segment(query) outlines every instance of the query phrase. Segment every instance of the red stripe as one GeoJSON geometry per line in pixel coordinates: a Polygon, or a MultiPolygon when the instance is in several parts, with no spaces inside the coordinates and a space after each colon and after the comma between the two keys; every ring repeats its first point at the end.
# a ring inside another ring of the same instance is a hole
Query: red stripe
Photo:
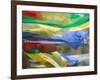
{"type": "Polygon", "coordinates": [[[57,45],[53,44],[47,44],[35,43],[23,43],[23,49],[26,50],[40,50],[42,52],[53,52],[59,50],[59,47],[57,45]]]}
{"type": "Polygon", "coordinates": [[[36,11],[22,11],[22,15],[25,16],[29,17],[33,17],[41,19],[43,19],[42,12],[36,11]]]}

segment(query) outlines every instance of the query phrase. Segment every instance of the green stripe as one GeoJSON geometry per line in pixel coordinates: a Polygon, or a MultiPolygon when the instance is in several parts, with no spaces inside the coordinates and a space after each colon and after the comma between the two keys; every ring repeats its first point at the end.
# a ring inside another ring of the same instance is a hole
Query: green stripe
{"type": "Polygon", "coordinates": [[[39,54],[41,52],[38,50],[25,50],[22,52],[33,54],[39,54]]]}
{"type": "Polygon", "coordinates": [[[61,28],[71,28],[77,26],[78,26],[85,23],[89,21],[89,15],[85,14],[83,17],[79,17],[79,18],[71,21],[71,23],[65,24],[60,23],[52,21],[49,21],[39,20],[35,18],[32,18],[24,16],[22,18],[22,23],[28,23],[41,24],[53,26],[61,28]]]}

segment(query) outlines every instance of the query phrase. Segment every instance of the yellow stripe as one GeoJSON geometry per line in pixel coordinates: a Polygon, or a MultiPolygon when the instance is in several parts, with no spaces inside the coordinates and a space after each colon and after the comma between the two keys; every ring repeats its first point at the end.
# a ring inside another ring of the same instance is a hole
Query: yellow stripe
{"type": "Polygon", "coordinates": [[[51,64],[52,66],[56,67],[60,67],[60,65],[58,63],[48,56],[45,55],[45,53],[35,54],[25,53],[27,56],[33,59],[42,63],[43,64],[45,64],[47,62],[51,64]]]}
{"type": "Polygon", "coordinates": [[[88,22],[86,23],[85,23],[79,26],[76,26],[75,28],[71,28],[67,30],[69,31],[73,31],[82,30],[88,28],[89,28],[89,22],[88,22]]]}
{"type": "Polygon", "coordinates": [[[55,28],[55,26],[51,26],[39,24],[37,25],[40,26],[42,29],[42,27],[55,31],[61,30],[61,28],[55,28]]]}
{"type": "MultiPolygon", "coordinates": [[[[30,27],[26,29],[24,29],[24,26],[28,26],[29,25],[24,25],[23,27],[23,31],[36,31],[49,29],[48,30],[58,31],[62,29],[60,28],[55,28],[54,26],[50,26],[41,24],[37,24],[38,27],[36,28],[32,27],[34,28],[30,28],[30,27]]],[[[30,26],[32,26],[31,24],[30,26]]]]}

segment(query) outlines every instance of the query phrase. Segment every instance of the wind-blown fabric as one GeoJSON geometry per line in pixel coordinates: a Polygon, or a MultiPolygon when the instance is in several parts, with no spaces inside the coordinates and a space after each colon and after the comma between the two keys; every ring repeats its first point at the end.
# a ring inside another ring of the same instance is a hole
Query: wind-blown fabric
{"type": "MultiPolygon", "coordinates": [[[[30,65],[28,63],[28,67],[25,68],[33,67],[34,69],[34,67],[38,68],[43,67],[62,67],[73,66],[77,66],[81,63],[79,63],[79,59],[75,56],[71,56],[71,52],[73,52],[73,48],[74,49],[78,51],[75,51],[73,55],[79,54],[80,52],[80,55],[86,53],[88,54],[89,52],[89,41],[86,39],[89,39],[89,14],[83,13],[78,13],[60,12],[54,12],[36,11],[31,11],[26,10],[22,11],[22,41],[23,55],[24,57],[27,56],[27,61],[29,61],[31,62],[28,62],[32,64],[30,65]],[[79,48],[81,47],[79,46],[85,46],[83,47],[79,48]],[[32,61],[30,61],[30,59],[31,57],[32,61]],[[79,51],[78,53],[76,52],[79,51]]],[[[27,65],[26,61],[24,58],[25,61],[23,62],[26,67],[27,65]]]]}
{"type": "Polygon", "coordinates": [[[59,37],[51,37],[50,39],[50,37],[37,34],[35,34],[27,32],[23,32],[23,39],[25,39],[28,40],[26,39],[33,40],[41,40],[50,41],[54,41],[63,42],[68,44],[73,48],[78,48],[82,43],[87,36],[88,35],[88,31],[76,31],[72,32],[65,32],[61,37],[57,36],[59,37]]]}
{"type": "Polygon", "coordinates": [[[72,31],[85,29],[89,27],[89,14],[83,14],[79,13],[81,14],[77,13],[62,13],[64,14],[60,13],[57,13],[53,12],[55,13],[50,12],[52,13],[48,12],[44,12],[30,11],[23,11],[22,14],[23,14],[22,18],[22,22],[25,23],[30,23],[39,24],[48,25],[52,27],[59,28],[64,28],[68,29],[72,31]],[[52,17],[57,17],[55,19],[52,17]]]}
{"type": "MultiPolygon", "coordinates": [[[[66,32],[61,36],[63,37],[59,37],[59,39],[61,39],[65,41],[67,42],[65,43],[68,43],[71,47],[76,49],[77,48],[82,44],[84,40],[88,35],[88,31],[76,31],[72,32],[66,32]]],[[[56,37],[57,38],[58,40],[58,37],[56,37]]]]}

